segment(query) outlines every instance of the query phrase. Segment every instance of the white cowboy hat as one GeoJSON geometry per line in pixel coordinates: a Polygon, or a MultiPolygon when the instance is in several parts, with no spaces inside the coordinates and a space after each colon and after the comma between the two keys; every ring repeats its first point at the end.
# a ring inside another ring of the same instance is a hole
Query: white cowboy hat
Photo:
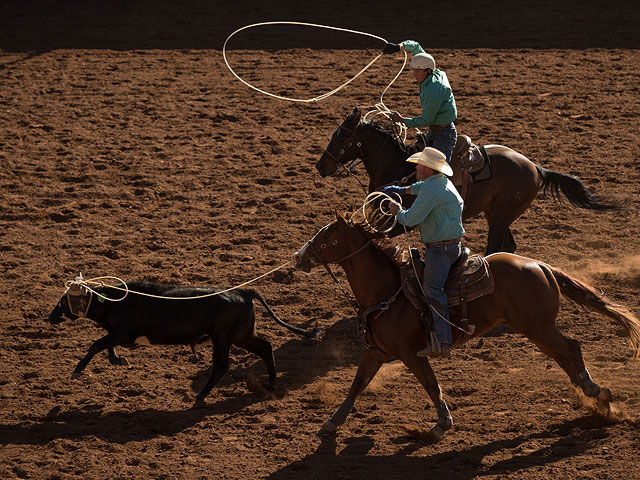
{"type": "Polygon", "coordinates": [[[422,151],[412,155],[405,161],[424,165],[448,176],[452,176],[453,172],[450,166],[446,161],[446,156],[440,151],[431,147],[427,147],[422,151]]]}
{"type": "Polygon", "coordinates": [[[410,65],[410,69],[419,69],[424,70],[428,69],[435,70],[435,66],[436,66],[434,58],[430,54],[424,53],[418,53],[411,58],[410,65]]]}

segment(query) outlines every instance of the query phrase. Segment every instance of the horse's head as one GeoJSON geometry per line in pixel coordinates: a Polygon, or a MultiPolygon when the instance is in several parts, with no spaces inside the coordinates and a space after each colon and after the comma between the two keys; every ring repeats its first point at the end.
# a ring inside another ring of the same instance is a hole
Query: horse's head
{"type": "Polygon", "coordinates": [[[342,166],[358,158],[362,151],[360,142],[356,137],[356,130],[359,125],[361,118],[361,111],[356,107],[353,111],[334,132],[330,142],[324,151],[320,159],[316,164],[316,168],[322,177],[325,177],[333,174],[342,166]]]}
{"type": "Polygon", "coordinates": [[[299,251],[293,254],[293,262],[296,268],[308,272],[315,266],[326,265],[332,263],[338,263],[356,254],[371,242],[368,242],[358,245],[358,240],[367,240],[352,223],[336,213],[336,220],[320,229],[299,251]],[[358,231],[357,235],[353,234],[358,231]]]}
{"type": "Polygon", "coordinates": [[[57,324],[67,320],[75,320],[79,318],[84,318],[88,312],[93,294],[81,275],[73,281],[68,283],[68,285],[62,296],[57,304],[49,315],[49,320],[51,324],[57,324]]]}

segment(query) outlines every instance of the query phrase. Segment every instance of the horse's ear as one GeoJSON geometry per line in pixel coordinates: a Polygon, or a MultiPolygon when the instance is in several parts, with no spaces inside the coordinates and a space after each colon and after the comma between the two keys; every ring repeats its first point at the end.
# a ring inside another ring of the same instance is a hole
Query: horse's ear
{"type": "Polygon", "coordinates": [[[334,207],[334,214],[337,222],[346,222],[345,217],[345,216],[339,213],[336,207],[334,207]]]}
{"type": "Polygon", "coordinates": [[[358,106],[357,105],[348,117],[348,120],[352,120],[358,123],[361,117],[361,112],[358,106]]]}

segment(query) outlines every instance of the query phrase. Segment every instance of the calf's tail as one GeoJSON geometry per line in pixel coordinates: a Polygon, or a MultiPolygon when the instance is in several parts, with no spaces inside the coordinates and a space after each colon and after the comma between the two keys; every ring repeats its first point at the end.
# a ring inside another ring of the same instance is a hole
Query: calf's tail
{"type": "Polygon", "coordinates": [[[545,266],[549,268],[556,280],[563,294],[578,304],[585,306],[617,321],[626,331],[630,339],[630,346],[633,352],[633,360],[637,359],[640,353],[640,320],[628,309],[621,305],[614,303],[589,285],[576,279],[556,268],[546,265],[545,266]]]}
{"type": "Polygon", "coordinates": [[[310,329],[303,329],[289,324],[280,319],[273,311],[260,294],[252,290],[253,298],[254,298],[260,301],[272,318],[280,325],[285,327],[291,331],[303,336],[307,338],[315,339],[319,339],[321,334],[321,329],[317,327],[310,329]]]}

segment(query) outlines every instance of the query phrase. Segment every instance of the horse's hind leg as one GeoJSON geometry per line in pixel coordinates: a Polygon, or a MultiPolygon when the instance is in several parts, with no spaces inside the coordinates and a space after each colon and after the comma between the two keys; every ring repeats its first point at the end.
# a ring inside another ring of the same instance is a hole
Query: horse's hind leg
{"type": "Polygon", "coordinates": [[[346,398],[330,419],[325,422],[322,426],[319,435],[336,433],[338,427],[342,425],[351,411],[356,399],[364,390],[374,377],[384,362],[388,360],[390,357],[366,348],[364,348],[359,361],[357,372],[346,398]]]}
{"type": "Polygon", "coordinates": [[[511,253],[514,253],[516,249],[517,245],[512,233],[509,226],[508,228],[507,226],[506,233],[503,243],[503,251],[511,253]]]}
{"type": "Polygon", "coordinates": [[[515,250],[515,242],[509,228],[509,224],[505,224],[502,220],[496,220],[489,214],[485,213],[489,228],[487,242],[487,246],[485,251],[485,255],[489,255],[493,253],[505,251],[512,254],[515,250]],[[508,240],[511,239],[512,243],[508,240]]]}
{"type": "Polygon", "coordinates": [[[535,338],[529,337],[538,347],[544,353],[555,360],[568,375],[581,400],[588,406],[593,408],[602,414],[609,415],[611,394],[608,388],[602,388],[593,381],[585,366],[579,341],[567,338],[554,328],[552,332],[547,332],[543,335],[536,335],[535,338]],[[593,400],[585,402],[580,393],[593,400]]]}
{"type": "Polygon", "coordinates": [[[400,359],[418,379],[425,389],[430,398],[436,407],[438,418],[436,425],[430,430],[429,435],[432,440],[439,441],[443,439],[446,432],[452,428],[453,422],[447,405],[445,401],[442,397],[442,393],[439,384],[431,367],[427,359],[415,356],[409,356],[400,359]]]}

